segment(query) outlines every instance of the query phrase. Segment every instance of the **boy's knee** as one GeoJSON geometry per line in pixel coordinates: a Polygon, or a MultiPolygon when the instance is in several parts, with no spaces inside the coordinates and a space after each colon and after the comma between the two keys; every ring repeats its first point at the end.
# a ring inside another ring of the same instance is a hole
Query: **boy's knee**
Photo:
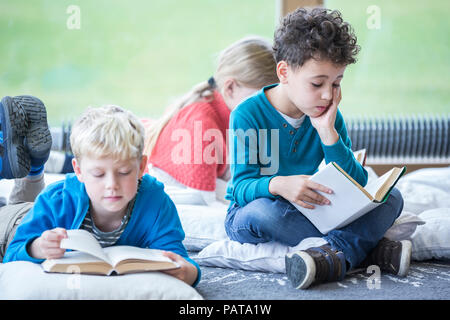
{"type": "Polygon", "coordinates": [[[274,226],[283,226],[287,220],[284,214],[288,208],[286,203],[277,199],[273,200],[268,198],[259,198],[254,200],[248,204],[243,208],[245,212],[245,218],[248,224],[261,231],[274,228],[274,226]]]}
{"type": "Polygon", "coordinates": [[[387,203],[393,208],[392,212],[398,217],[401,213],[403,209],[403,207],[404,201],[401,193],[397,188],[393,188],[387,200],[387,203]]]}

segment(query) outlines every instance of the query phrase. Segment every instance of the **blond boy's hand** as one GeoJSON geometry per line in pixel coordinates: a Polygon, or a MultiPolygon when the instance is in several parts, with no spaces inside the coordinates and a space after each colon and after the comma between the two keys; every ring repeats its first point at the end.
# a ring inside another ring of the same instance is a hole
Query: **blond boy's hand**
{"type": "Polygon", "coordinates": [[[279,176],[272,178],[269,184],[269,192],[274,195],[278,195],[289,201],[294,202],[302,207],[312,209],[316,208],[311,204],[324,205],[329,205],[330,201],[316,191],[321,191],[330,194],[334,192],[331,189],[310,180],[308,175],[294,175],[292,176],[279,176]]]}
{"type": "Polygon", "coordinates": [[[175,253],[167,251],[163,251],[163,255],[169,258],[180,265],[180,268],[169,270],[163,270],[162,272],[170,275],[180,280],[181,280],[190,285],[194,283],[197,278],[198,272],[196,267],[181,256],[175,253]]]}
{"type": "Polygon", "coordinates": [[[34,240],[30,246],[30,250],[29,255],[37,259],[54,259],[61,258],[64,254],[66,250],[60,247],[61,240],[68,237],[66,229],[62,228],[53,228],[55,229],[48,230],[42,233],[40,237],[34,240]]]}

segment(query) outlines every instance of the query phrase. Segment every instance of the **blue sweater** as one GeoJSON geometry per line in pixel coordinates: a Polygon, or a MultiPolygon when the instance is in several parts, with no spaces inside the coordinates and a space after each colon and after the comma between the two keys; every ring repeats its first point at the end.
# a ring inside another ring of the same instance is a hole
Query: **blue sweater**
{"type": "Polygon", "coordinates": [[[344,120],[339,110],[336,117],[335,127],[340,137],[334,145],[327,146],[322,143],[316,130],[311,124],[310,120],[307,115],[300,128],[296,129],[290,125],[272,105],[266,97],[265,90],[278,85],[276,84],[265,87],[255,94],[244,101],[232,111],[230,118],[229,143],[231,180],[228,182],[226,199],[230,200],[230,208],[235,202],[241,207],[258,198],[277,198],[270,193],[268,188],[270,180],[276,176],[301,175],[311,175],[316,172],[321,161],[325,158],[326,163],[335,162],[364,187],[367,182],[367,172],[354,157],[351,147],[351,142],[348,136],[344,120]]]}
{"type": "MultiPolygon", "coordinates": [[[[27,246],[45,231],[53,228],[60,227],[67,229],[79,229],[89,207],[89,198],[86,192],[84,184],[80,182],[74,174],[67,174],[65,180],[56,182],[50,185],[38,196],[32,209],[27,213],[18,227],[14,238],[7,249],[3,262],[23,260],[39,263],[44,261],[30,256],[27,250],[27,246]]],[[[116,244],[158,249],[175,252],[194,265],[199,272],[194,287],[198,284],[201,274],[198,264],[189,258],[186,250],[182,243],[185,235],[175,206],[169,197],[164,191],[164,185],[153,177],[149,175],[144,175],[137,194],[135,204],[129,221],[124,231],[116,244]]]]}

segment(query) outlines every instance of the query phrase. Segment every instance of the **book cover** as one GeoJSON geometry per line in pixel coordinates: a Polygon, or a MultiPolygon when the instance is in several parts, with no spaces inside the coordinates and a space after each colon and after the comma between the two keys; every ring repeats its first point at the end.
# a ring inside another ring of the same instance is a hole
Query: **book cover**
{"type": "Polygon", "coordinates": [[[400,178],[406,171],[406,167],[400,168],[394,168],[379,178],[374,180],[364,188],[360,185],[343,170],[337,163],[331,162],[316,173],[310,179],[333,190],[334,194],[325,194],[319,191],[317,191],[331,201],[331,205],[321,205],[313,204],[315,209],[307,209],[293,202],[291,202],[303,215],[307,217],[322,234],[326,234],[332,230],[341,228],[357,219],[366,213],[372,210],[382,203],[385,202],[390,192],[400,178]]]}

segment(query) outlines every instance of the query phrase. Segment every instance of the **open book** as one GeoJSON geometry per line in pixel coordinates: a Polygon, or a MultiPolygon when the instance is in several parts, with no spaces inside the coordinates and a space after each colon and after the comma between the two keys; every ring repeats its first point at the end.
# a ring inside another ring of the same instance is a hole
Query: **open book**
{"type": "Polygon", "coordinates": [[[118,274],[163,270],[178,268],[179,265],[167,257],[163,256],[161,250],[141,248],[132,246],[114,246],[102,248],[92,234],[85,230],[80,229],[78,230],[67,230],[68,238],[61,240],[61,248],[71,249],[76,251],[67,251],[62,258],[45,260],[42,264],[43,269],[47,272],[68,273],[84,273],[91,274],[110,275],[114,272],[118,274]]]}
{"type": "Polygon", "coordinates": [[[350,176],[335,162],[331,162],[309,178],[309,179],[333,190],[334,194],[327,194],[317,191],[331,201],[331,205],[322,205],[312,204],[316,207],[313,209],[304,208],[293,202],[291,202],[303,215],[307,217],[322,234],[327,234],[330,230],[338,229],[347,225],[386,201],[392,189],[400,178],[406,171],[406,167],[392,169],[377,179],[370,182],[364,188],[359,184],[350,176]]]}

